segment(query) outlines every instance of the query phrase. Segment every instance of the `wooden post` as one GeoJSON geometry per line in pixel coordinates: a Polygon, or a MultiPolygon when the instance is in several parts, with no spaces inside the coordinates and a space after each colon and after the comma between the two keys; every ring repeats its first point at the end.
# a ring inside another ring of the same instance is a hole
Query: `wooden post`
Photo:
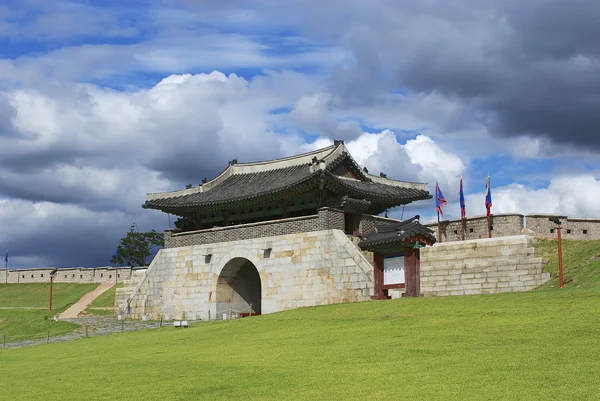
{"type": "Polygon", "coordinates": [[[122,320],[121,323],[121,332],[124,332],[124,320],[122,320]]]}
{"type": "Polygon", "coordinates": [[[561,228],[559,225],[557,229],[558,241],[558,249],[559,269],[559,284],[560,288],[564,288],[563,277],[563,267],[562,254],[561,233],[561,228]]]}
{"type": "Polygon", "coordinates": [[[50,332],[50,330],[48,330],[47,333],[47,344],[49,344],[50,332]]]}
{"type": "Polygon", "coordinates": [[[6,346],[6,336],[7,335],[3,334],[3,347],[5,350],[6,346]]]}
{"type": "Polygon", "coordinates": [[[86,325],[85,328],[85,333],[86,339],[89,335],[88,334],[88,325],[86,325]]]}
{"type": "Polygon", "coordinates": [[[53,276],[51,273],[50,280],[50,293],[49,298],[50,296],[49,303],[49,311],[52,311],[52,301],[53,295],[52,297],[53,283],[53,276]]]}

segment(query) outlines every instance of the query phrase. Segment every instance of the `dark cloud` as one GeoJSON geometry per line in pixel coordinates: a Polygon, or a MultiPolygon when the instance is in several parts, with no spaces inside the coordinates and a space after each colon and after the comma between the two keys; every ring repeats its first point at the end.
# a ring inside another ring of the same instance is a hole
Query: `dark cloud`
{"type": "Polygon", "coordinates": [[[413,93],[433,93],[445,96],[467,108],[471,116],[480,116],[490,131],[500,136],[530,135],[547,137],[556,142],[600,148],[600,112],[600,66],[600,2],[593,0],[559,1],[507,1],[483,2],[472,0],[419,2],[383,1],[345,3],[344,11],[336,15],[325,11],[304,10],[312,17],[307,29],[311,34],[324,36],[351,50],[353,61],[337,68],[330,77],[329,86],[339,100],[350,105],[374,103],[381,94],[395,89],[413,93]]]}

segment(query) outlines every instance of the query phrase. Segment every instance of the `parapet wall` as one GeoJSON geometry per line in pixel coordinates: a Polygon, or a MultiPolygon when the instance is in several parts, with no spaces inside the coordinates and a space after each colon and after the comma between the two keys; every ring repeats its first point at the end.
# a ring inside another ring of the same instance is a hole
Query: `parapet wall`
{"type": "MultiPolygon", "coordinates": [[[[122,282],[130,278],[135,271],[143,271],[147,267],[138,267],[134,268],[128,267],[121,267],[117,268],[113,267],[81,268],[59,268],[53,279],[54,283],[101,283],[109,281],[113,281],[122,282]]],[[[48,267],[34,268],[13,270],[9,270],[8,275],[8,283],[47,283],[50,279],[50,273],[56,268],[48,267]]],[[[6,278],[6,273],[0,270],[0,282],[5,282],[6,278]]]]}
{"type": "Polygon", "coordinates": [[[543,260],[540,254],[540,250],[534,247],[535,237],[521,235],[508,237],[441,243],[421,249],[420,263],[421,275],[421,293],[425,296],[437,296],[483,294],[524,291],[534,289],[549,279],[548,275],[542,273],[543,260]]]}
{"type": "Polygon", "coordinates": [[[344,213],[340,210],[329,208],[323,208],[318,210],[318,214],[314,215],[237,225],[185,232],[179,232],[171,230],[165,231],[165,248],[172,248],[197,245],[235,241],[257,238],[263,238],[280,235],[294,234],[331,229],[344,229],[344,213]]]}
{"type": "MultiPolygon", "coordinates": [[[[490,216],[491,224],[491,238],[525,234],[534,236],[538,238],[556,238],[556,225],[548,219],[556,216],[562,223],[562,235],[564,239],[583,240],[591,240],[600,239],[600,219],[569,218],[563,215],[547,214],[531,214],[527,215],[517,214],[494,214],[490,216]]],[[[464,227],[462,219],[440,221],[441,237],[441,242],[459,241],[463,239],[463,235],[465,240],[488,238],[487,216],[476,216],[464,220],[464,227]]],[[[436,239],[438,234],[438,227],[437,222],[429,222],[424,225],[435,231],[436,239]]]]}

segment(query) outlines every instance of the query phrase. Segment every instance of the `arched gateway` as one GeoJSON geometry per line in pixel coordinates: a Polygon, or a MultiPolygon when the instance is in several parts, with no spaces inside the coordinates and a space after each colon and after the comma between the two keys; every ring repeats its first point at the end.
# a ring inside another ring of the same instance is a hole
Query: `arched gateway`
{"type": "Polygon", "coordinates": [[[403,222],[378,216],[390,208],[432,198],[426,184],[404,182],[390,179],[383,173],[373,175],[357,164],[342,141],[334,141],[334,145],[303,154],[261,162],[240,163],[235,159],[216,177],[178,191],[148,195],[144,208],[160,210],[171,215],[177,215],[176,228],[165,232],[165,245],[148,269],[148,273],[132,288],[122,291],[132,306],[130,315],[158,318],[162,315],[194,317],[198,319],[220,319],[230,310],[249,313],[266,314],[301,307],[347,302],[367,301],[374,297],[384,298],[402,293],[418,296],[418,247],[432,242],[413,237],[423,234],[427,237],[432,234],[415,219],[403,222]],[[392,224],[388,230],[374,226],[392,224]]]}
{"type": "Polygon", "coordinates": [[[261,280],[257,269],[253,263],[247,259],[242,257],[235,257],[227,262],[220,273],[217,284],[216,295],[216,311],[218,317],[224,317],[224,314],[239,314],[240,316],[257,315],[261,315],[261,280]]]}

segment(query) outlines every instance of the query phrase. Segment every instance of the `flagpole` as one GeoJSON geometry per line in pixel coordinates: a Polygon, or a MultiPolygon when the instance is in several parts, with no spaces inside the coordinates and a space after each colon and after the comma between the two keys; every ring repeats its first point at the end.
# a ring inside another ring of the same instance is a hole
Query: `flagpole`
{"type": "Polygon", "coordinates": [[[462,240],[464,241],[466,238],[466,220],[463,216],[462,221],[462,240]]]}
{"type": "Polygon", "coordinates": [[[438,232],[438,242],[441,243],[441,235],[440,218],[440,213],[438,209],[437,214],[438,232]]]}
{"type": "Polygon", "coordinates": [[[6,251],[5,264],[5,284],[7,284],[8,280],[8,274],[9,276],[8,269],[8,254],[6,251]]]}
{"type": "Polygon", "coordinates": [[[491,238],[491,227],[490,216],[490,212],[488,208],[487,217],[488,233],[488,238],[491,238]]]}

